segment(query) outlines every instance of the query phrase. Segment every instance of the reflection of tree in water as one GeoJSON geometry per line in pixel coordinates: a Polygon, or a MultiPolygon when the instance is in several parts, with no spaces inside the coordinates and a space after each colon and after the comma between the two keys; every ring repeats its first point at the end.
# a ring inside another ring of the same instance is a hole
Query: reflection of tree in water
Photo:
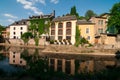
{"type": "Polygon", "coordinates": [[[120,51],[119,50],[115,53],[116,55],[115,57],[118,61],[120,58],[120,51]]]}
{"type": "Polygon", "coordinates": [[[35,50],[34,54],[31,55],[29,54],[27,49],[25,49],[22,53],[22,58],[24,58],[26,60],[27,64],[27,71],[26,69],[27,73],[28,74],[32,76],[39,77],[40,77],[40,78],[45,76],[45,75],[47,72],[49,68],[48,67],[48,63],[47,59],[43,58],[42,60],[39,56],[38,49],[35,49],[35,50]]]}
{"type": "Polygon", "coordinates": [[[6,57],[2,54],[0,54],[0,61],[4,60],[6,57]]]}

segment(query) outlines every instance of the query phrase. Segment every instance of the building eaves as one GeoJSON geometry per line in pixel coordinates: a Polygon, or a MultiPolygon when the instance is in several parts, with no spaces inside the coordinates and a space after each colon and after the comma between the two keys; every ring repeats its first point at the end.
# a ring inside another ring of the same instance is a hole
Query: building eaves
{"type": "Polygon", "coordinates": [[[64,16],[55,18],[51,21],[55,22],[64,21],[77,20],[76,16],[72,15],[67,15],[69,16],[64,16]]]}
{"type": "Polygon", "coordinates": [[[9,26],[16,25],[27,25],[27,21],[29,21],[29,19],[21,19],[23,20],[16,21],[9,26]]]}
{"type": "Polygon", "coordinates": [[[77,25],[84,24],[96,24],[91,22],[91,21],[82,20],[78,20],[77,23],[77,25]]]}

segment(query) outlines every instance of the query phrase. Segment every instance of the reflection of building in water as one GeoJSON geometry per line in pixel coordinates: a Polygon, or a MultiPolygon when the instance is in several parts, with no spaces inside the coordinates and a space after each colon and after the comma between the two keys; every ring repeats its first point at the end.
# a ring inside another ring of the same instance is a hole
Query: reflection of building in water
{"type": "Polygon", "coordinates": [[[49,64],[50,68],[56,71],[60,71],[64,72],[68,74],[74,74],[75,70],[75,65],[74,61],[76,61],[74,59],[68,60],[63,59],[51,58],[53,59],[49,59],[49,64]]]}
{"type": "Polygon", "coordinates": [[[94,61],[90,60],[86,61],[83,61],[79,62],[79,64],[78,73],[85,72],[93,72],[94,70],[94,61]]]}
{"type": "Polygon", "coordinates": [[[10,51],[9,56],[9,63],[15,65],[25,66],[26,65],[26,61],[25,60],[21,58],[21,54],[18,52],[14,52],[10,51]]]}
{"type": "Polygon", "coordinates": [[[88,60],[80,61],[82,60],[77,60],[78,62],[76,65],[76,60],[72,59],[67,60],[65,59],[51,58],[50,60],[49,58],[49,63],[50,69],[54,70],[55,71],[61,71],[68,74],[73,74],[71,75],[75,74],[75,72],[80,73],[84,73],[88,72],[86,73],[93,72],[103,70],[107,68],[108,66],[112,66],[116,65],[116,63],[114,60],[112,61],[113,60],[109,61],[105,61],[101,60],[103,61],[99,60],[98,61],[92,60],[88,60]]]}

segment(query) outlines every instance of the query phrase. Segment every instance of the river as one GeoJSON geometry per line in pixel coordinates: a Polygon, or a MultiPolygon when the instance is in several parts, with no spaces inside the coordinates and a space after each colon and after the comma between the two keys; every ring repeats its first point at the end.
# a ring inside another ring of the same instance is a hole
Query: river
{"type": "MultiPolygon", "coordinates": [[[[10,47],[0,46],[0,70],[1,70],[7,73],[7,75],[12,74],[10,73],[24,72],[24,71],[30,74],[31,75],[38,74],[37,78],[40,78],[40,75],[44,76],[47,75],[52,76],[48,74],[51,72],[54,73],[61,73],[62,75],[66,75],[70,77],[75,75],[78,74],[96,74],[100,72],[104,72],[105,70],[109,70],[118,68],[120,67],[120,63],[119,58],[116,54],[116,57],[112,56],[99,56],[87,55],[81,54],[83,55],[77,54],[60,54],[42,53],[42,49],[30,48],[12,47],[10,47]]],[[[92,80],[94,79],[97,80],[95,76],[91,79],[92,80]]],[[[74,80],[80,79],[79,78],[79,77],[76,78],[78,79],[74,78],[74,80]]]]}

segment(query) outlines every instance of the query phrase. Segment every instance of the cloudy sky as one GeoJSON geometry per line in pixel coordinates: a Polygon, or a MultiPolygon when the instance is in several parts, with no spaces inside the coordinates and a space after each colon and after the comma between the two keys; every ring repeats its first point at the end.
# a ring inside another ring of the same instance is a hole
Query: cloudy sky
{"type": "Polygon", "coordinates": [[[107,12],[109,12],[109,11],[113,5],[117,2],[119,2],[119,0],[0,0],[0,24],[6,26],[7,26],[14,22],[15,21],[22,19],[25,19],[32,15],[48,14],[52,13],[53,10],[57,11],[56,12],[56,16],[63,16],[61,15],[66,14],[70,12],[71,7],[75,5],[80,16],[84,16],[85,12],[88,10],[93,10],[95,13],[100,14],[107,12]]]}

